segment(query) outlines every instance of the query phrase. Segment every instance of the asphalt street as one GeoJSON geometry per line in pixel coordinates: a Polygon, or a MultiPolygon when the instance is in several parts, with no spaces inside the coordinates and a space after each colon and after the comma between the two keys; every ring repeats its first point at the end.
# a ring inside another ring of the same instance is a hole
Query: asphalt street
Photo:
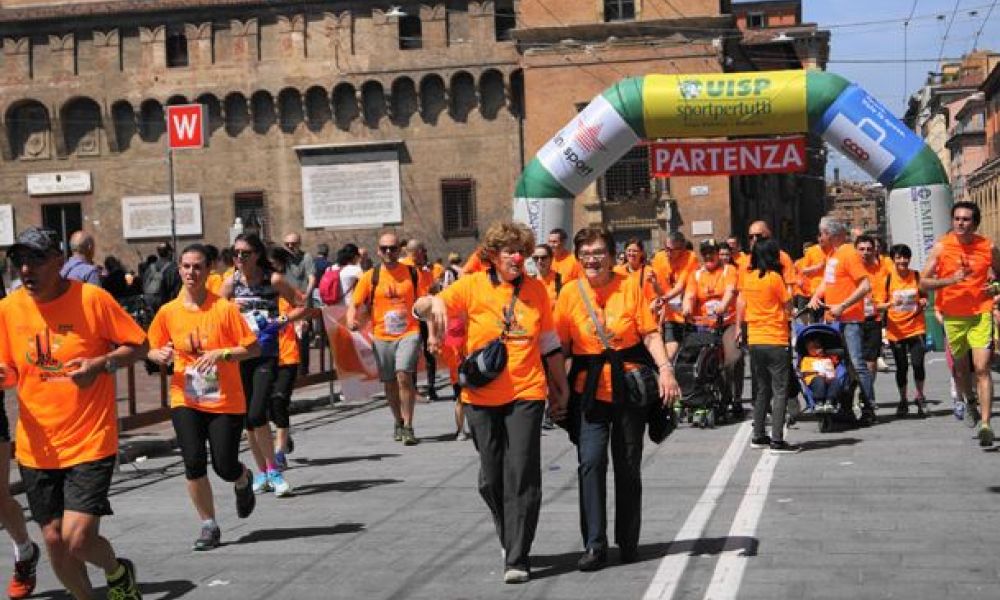
{"type": "MultiPolygon", "coordinates": [[[[690,598],[999,598],[1000,594],[997,511],[1000,489],[1000,455],[978,448],[973,432],[952,417],[943,354],[930,354],[927,388],[932,416],[926,420],[894,418],[896,394],[891,372],[880,374],[876,385],[882,422],[874,427],[819,433],[815,422],[801,421],[786,437],[804,448],[800,454],[776,456],[748,448],[749,422],[722,425],[710,431],[684,426],[659,447],[647,442],[644,459],[644,517],[639,563],[621,566],[613,549],[606,570],[582,574],[574,568],[581,549],[578,527],[575,450],[561,430],[543,432],[543,509],[533,552],[532,581],[523,585],[503,585],[500,547],[476,487],[477,457],[471,442],[455,442],[451,401],[418,405],[415,425],[421,444],[407,448],[392,440],[392,421],[383,402],[356,400],[319,408],[294,417],[295,452],[286,478],[297,488],[293,498],[258,497],[257,511],[247,520],[237,520],[231,487],[213,478],[224,546],[206,553],[190,550],[200,525],[186,494],[179,455],[169,454],[122,466],[113,486],[113,515],[102,527],[120,554],[134,560],[146,599],[402,599],[543,598],[547,599],[690,598]]],[[[57,581],[43,559],[36,598],[61,598],[57,581]]],[[[2,569],[10,569],[10,552],[2,552],[2,569]]]]}

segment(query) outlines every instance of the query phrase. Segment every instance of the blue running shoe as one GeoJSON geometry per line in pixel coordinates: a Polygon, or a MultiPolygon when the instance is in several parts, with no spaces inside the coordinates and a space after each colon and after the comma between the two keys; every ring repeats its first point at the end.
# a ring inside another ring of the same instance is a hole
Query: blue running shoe
{"type": "Polygon", "coordinates": [[[290,495],[292,492],[292,486],[285,481],[282,474],[278,471],[270,471],[267,475],[271,489],[273,489],[276,497],[284,497],[290,495]]]}
{"type": "Polygon", "coordinates": [[[965,403],[960,400],[956,398],[953,402],[953,413],[957,421],[961,421],[965,418],[965,403]]]}
{"type": "Polygon", "coordinates": [[[279,471],[283,471],[288,468],[288,464],[285,452],[278,450],[275,453],[275,465],[279,471]]]}
{"type": "Polygon", "coordinates": [[[258,494],[267,492],[272,489],[270,481],[266,473],[259,473],[254,476],[253,485],[253,492],[258,494]]]}

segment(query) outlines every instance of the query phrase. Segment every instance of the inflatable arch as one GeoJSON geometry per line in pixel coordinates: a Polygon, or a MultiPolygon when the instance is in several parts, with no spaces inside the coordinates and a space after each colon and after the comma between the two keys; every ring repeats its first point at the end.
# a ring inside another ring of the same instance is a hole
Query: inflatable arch
{"type": "Polygon", "coordinates": [[[833,73],[815,70],[789,70],[785,71],[660,75],[656,74],[622,80],[598,96],[546,144],[524,170],[516,184],[513,217],[529,225],[541,240],[554,227],[570,228],[573,199],[641,139],[788,134],[812,132],[834,146],[890,191],[886,212],[893,243],[907,243],[914,251],[914,266],[921,266],[935,238],[949,228],[951,196],[947,175],[936,154],[883,105],[857,85],[833,73]]]}

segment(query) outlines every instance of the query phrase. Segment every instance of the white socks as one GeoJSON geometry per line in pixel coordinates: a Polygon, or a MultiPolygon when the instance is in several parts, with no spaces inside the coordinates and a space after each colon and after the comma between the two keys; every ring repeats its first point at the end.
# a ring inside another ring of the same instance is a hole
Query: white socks
{"type": "Polygon", "coordinates": [[[32,558],[32,554],[34,545],[29,537],[24,544],[13,543],[14,548],[15,560],[18,562],[23,560],[32,558]]]}

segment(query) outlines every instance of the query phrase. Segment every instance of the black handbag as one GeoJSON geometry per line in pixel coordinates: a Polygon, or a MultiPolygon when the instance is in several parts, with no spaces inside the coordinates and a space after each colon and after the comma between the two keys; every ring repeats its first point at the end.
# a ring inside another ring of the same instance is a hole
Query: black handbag
{"type": "Polygon", "coordinates": [[[508,355],[505,342],[513,320],[513,312],[520,290],[522,280],[520,277],[515,284],[511,300],[503,314],[504,326],[501,335],[468,355],[459,366],[459,386],[473,389],[484,387],[497,378],[507,365],[508,355]]]}

